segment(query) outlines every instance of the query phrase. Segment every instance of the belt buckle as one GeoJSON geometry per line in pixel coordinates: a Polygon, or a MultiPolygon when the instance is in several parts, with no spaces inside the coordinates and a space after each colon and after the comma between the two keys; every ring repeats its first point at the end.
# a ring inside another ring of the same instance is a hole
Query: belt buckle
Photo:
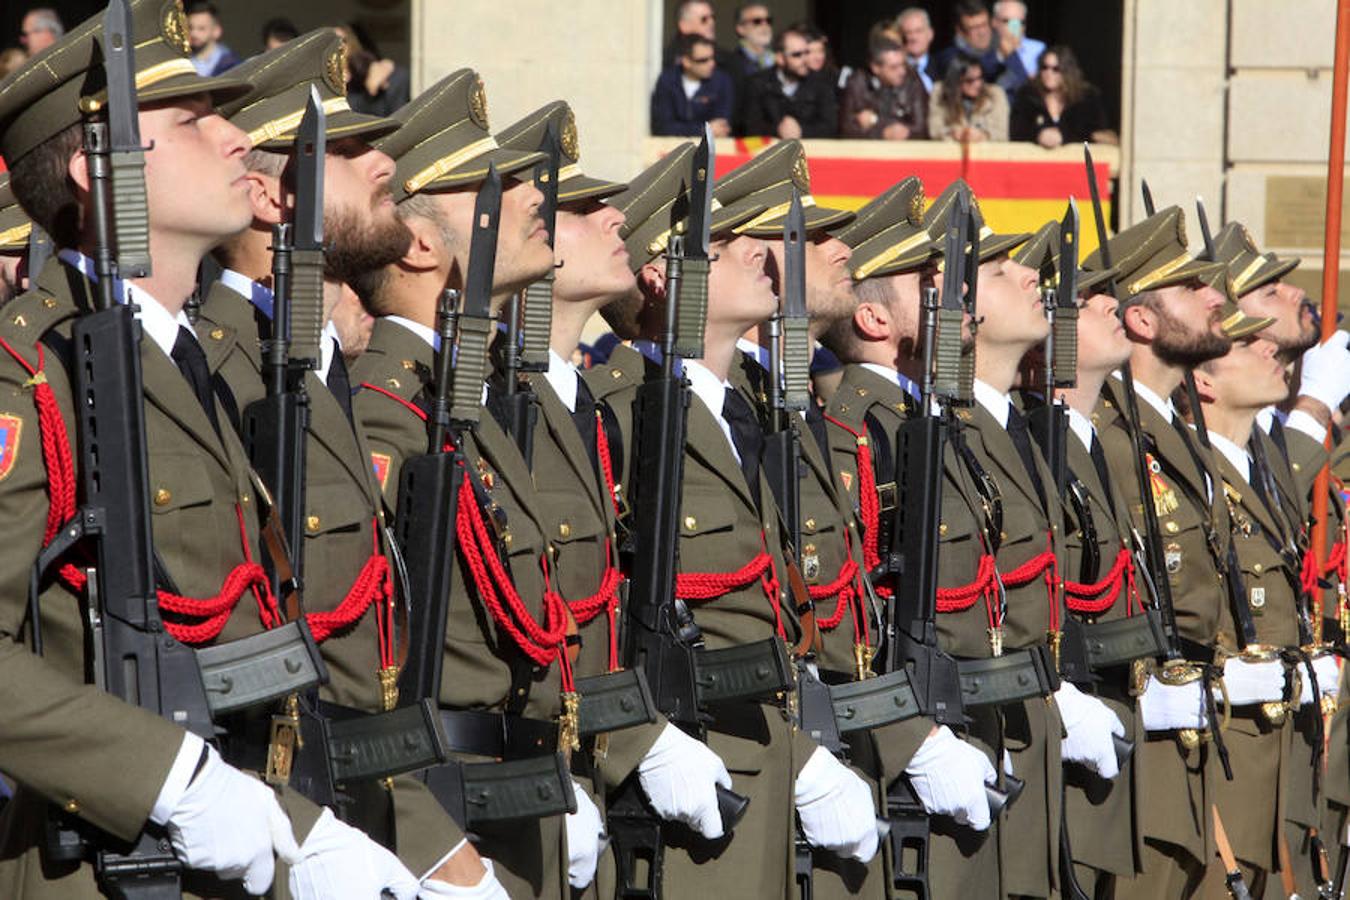
{"type": "Polygon", "coordinates": [[[876,489],[880,506],[881,512],[888,512],[892,511],[896,508],[897,496],[897,487],[894,481],[877,485],[876,489]]]}
{"type": "Polygon", "coordinates": [[[289,783],[295,757],[295,750],[303,744],[300,737],[298,699],[297,695],[293,694],[287,697],[283,711],[272,716],[264,777],[265,782],[274,786],[283,786],[289,783]]]}

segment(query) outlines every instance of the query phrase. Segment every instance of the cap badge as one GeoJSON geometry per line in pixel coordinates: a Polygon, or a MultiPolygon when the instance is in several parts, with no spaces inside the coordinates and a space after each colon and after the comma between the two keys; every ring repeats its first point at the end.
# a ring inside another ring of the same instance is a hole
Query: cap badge
{"type": "Polygon", "coordinates": [[[562,154],[570,160],[579,161],[579,142],[574,113],[568,108],[563,124],[559,140],[562,154]]]}
{"type": "Polygon", "coordinates": [[[165,5],[161,21],[161,33],[164,41],[185,55],[189,54],[191,50],[188,38],[188,27],[187,18],[180,0],[174,0],[165,5]]]}
{"type": "Polygon", "coordinates": [[[484,130],[489,130],[487,102],[486,94],[482,78],[476,78],[470,92],[469,101],[469,114],[474,123],[484,130]]]}
{"type": "Polygon", "coordinates": [[[326,84],[333,92],[341,96],[346,94],[347,50],[345,42],[340,42],[325,59],[323,76],[326,84]]]}

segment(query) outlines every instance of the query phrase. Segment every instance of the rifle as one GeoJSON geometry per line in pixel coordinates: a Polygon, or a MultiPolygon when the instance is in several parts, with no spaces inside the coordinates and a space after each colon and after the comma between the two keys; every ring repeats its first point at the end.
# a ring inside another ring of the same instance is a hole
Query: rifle
{"type": "MultiPolygon", "coordinates": [[[[1174,605],[1157,518],[1140,423],[1138,402],[1130,364],[1127,359],[1120,368],[1123,391],[1123,410],[1131,443],[1133,468],[1140,497],[1145,535],[1141,537],[1136,530],[1133,535],[1136,559],[1140,562],[1138,569],[1145,577],[1156,611],[1166,647],[1164,661],[1173,665],[1184,664],[1174,605]]],[[[1085,142],[1084,155],[1102,266],[1106,270],[1112,266],[1106,225],[1090,148],[1085,142]]],[[[1113,275],[1105,283],[1105,293],[1122,300],[1113,275]]],[[[1123,321],[1125,308],[1123,302],[1117,310],[1123,321]]]]}
{"type": "MultiPolygon", "coordinates": [[[[672,209],[672,226],[689,215],[685,233],[673,231],[667,254],[665,327],[662,336],[662,363],[659,376],[646,379],[636,392],[634,421],[637,425],[633,509],[635,551],[630,594],[624,606],[623,646],[625,667],[644,669],[657,707],[675,726],[702,738],[707,719],[699,709],[707,694],[698,677],[703,638],[686,603],[675,594],[678,554],[680,501],[689,396],[685,379],[675,367],[676,357],[701,357],[706,313],[714,155],[711,129],[705,127],[704,138],[694,155],[688,199],[680,198],[672,209]]],[[[662,821],[649,810],[635,775],[619,786],[610,804],[608,824],[615,850],[621,898],[661,898],[663,879],[662,821]],[[639,871],[645,868],[645,884],[637,883],[639,871]]],[[[748,806],[749,800],[719,786],[718,795],[724,830],[730,833],[748,806]]],[[[734,653],[744,648],[734,647],[720,653],[734,653]]]]}
{"type": "Polygon", "coordinates": [[[53,251],[51,240],[42,228],[35,223],[31,223],[25,265],[30,284],[35,283],[38,275],[53,251]]]}
{"type": "MultiPolygon", "coordinates": [[[[544,277],[530,284],[523,293],[512,294],[505,312],[507,327],[504,361],[505,374],[504,399],[508,429],[528,466],[532,466],[533,433],[537,417],[534,394],[527,383],[522,385],[519,372],[547,372],[554,273],[552,266],[544,277]]],[[[534,167],[534,184],[543,196],[540,212],[550,247],[554,246],[560,158],[560,146],[554,123],[549,122],[540,147],[546,157],[534,167]]]]}
{"type": "MultiPolygon", "coordinates": [[[[76,405],[81,507],[37,563],[53,560],[81,538],[89,538],[94,560],[85,601],[95,684],[124,701],[152,711],[207,739],[213,737],[210,703],[193,650],[170,636],[162,623],[157,596],[158,567],[153,545],[140,345],[142,333],[134,305],[118,303],[115,281],[150,275],[143,147],[139,135],[131,13],[128,0],[110,0],[103,21],[103,44],[109,96],[101,111],[85,112],[83,136],[92,205],[95,272],[98,280],[94,311],[79,317],[73,325],[73,396],[81,399],[76,405]]],[[[96,837],[95,872],[101,889],[112,897],[137,898],[178,897],[181,893],[182,863],[175,857],[163,829],[149,824],[129,846],[96,837]]],[[[78,859],[84,854],[83,836],[53,820],[49,826],[57,858],[78,859]]]]}

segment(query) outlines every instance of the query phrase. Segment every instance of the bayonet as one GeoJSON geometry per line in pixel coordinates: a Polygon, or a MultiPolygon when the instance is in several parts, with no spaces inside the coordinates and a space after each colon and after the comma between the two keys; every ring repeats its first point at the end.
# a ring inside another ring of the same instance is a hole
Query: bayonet
{"type": "Polygon", "coordinates": [[[473,225],[462,306],[458,319],[457,357],[451,391],[451,419],[457,430],[472,430],[478,424],[482,403],[482,390],[487,374],[488,346],[495,329],[491,313],[491,302],[502,197],[501,177],[494,164],[490,164],[488,174],[479,188],[475,203],[473,225]]]}
{"type": "Polygon", "coordinates": [[[146,148],[141,143],[136,96],[133,23],[129,0],[113,0],[105,11],[103,44],[107,77],[107,152],[110,171],[117,269],[120,277],[127,279],[148,277],[151,273],[148,209],[144,173],[146,148]]]}
{"type": "Polygon", "coordinates": [[[292,271],[290,325],[290,365],[293,370],[318,369],[321,364],[321,335],[323,327],[324,181],[324,164],[326,149],[326,116],[316,88],[311,85],[306,107],[295,139],[293,153],[295,204],[292,234],[292,271]]]}
{"type": "MultiPolygon", "coordinates": [[[[519,347],[519,370],[545,372],[548,367],[555,269],[551,268],[545,276],[529,285],[526,289],[519,347]]],[[[545,228],[547,242],[551,248],[555,247],[555,234],[558,200],[561,151],[560,142],[555,123],[550,120],[539,148],[546,156],[534,169],[534,184],[543,197],[539,212],[545,228]]]]}
{"type": "Polygon", "coordinates": [[[711,236],[712,206],[714,182],[715,140],[710,124],[705,126],[704,135],[692,158],[692,167],[688,193],[688,225],[685,239],[677,241],[677,235],[672,235],[671,247],[679,246],[681,250],[681,295],[677,298],[668,297],[668,302],[677,300],[678,316],[674,348],[679,357],[697,359],[703,357],[703,339],[707,309],[707,282],[711,236]]]}

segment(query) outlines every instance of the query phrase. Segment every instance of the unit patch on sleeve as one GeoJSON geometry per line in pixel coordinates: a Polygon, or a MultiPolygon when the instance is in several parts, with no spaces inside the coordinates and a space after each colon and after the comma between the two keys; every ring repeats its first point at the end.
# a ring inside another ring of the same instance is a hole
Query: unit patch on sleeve
{"type": "Polygon", "coordinates": [[[370,452],[373,471],[382,491],[386,489],[391,461],[390,455],[376,452],[370,452]]]}
{"type": "Polygon", "coordinates": [[[7,414],[0,414],[0,481],[4,480],[12,470],[18,454],[22,430],[23,420],[19,417],[7,414]]]}

